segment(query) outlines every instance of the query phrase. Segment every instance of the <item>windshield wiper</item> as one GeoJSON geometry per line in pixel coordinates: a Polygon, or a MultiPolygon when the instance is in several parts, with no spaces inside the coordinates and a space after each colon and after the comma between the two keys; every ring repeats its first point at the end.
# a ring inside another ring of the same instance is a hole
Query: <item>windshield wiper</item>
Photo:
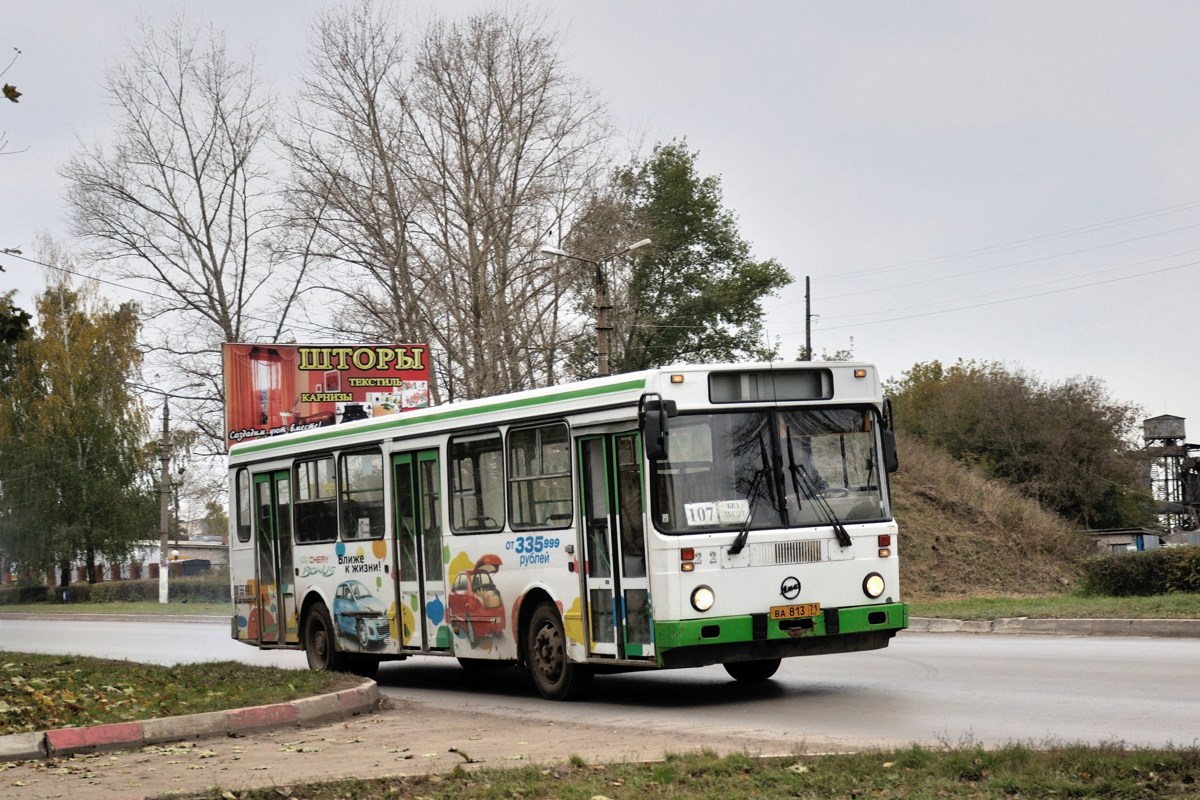
{"type": "Polygon", "coordinates": [[[747,516],[736,538],[727,551],[729,555],[737,555],[743,550],[747,541],[757,504],[760,497],[759,487],[768,470],[766,465],[756,470],[748,493],[750,498],[747,516]]]}
{"type": "Polygon", "coordinates": [[[785,429],[789,466],[798,507],[800,507],[801,499],[800,481],[803,481],[808,495],[825,521],[833,527],[839,545],[844,548],[850,546],[852,542],[850,535],[822,494],[815,480],[803,465],[796,463],[790,429],[785,429]]]}
{"type": "MultiPolygon", "coordinates": [[[[759,487],[764,478],[768,478],[773,470],[767,454],[765,445],[760,435],[758,439],[761,467],[755,471],[753,480],[749,489],[750,503],[747,517],[739,531],[737,536],[727,552],[731,555],[736,555],[744,549],[750,531],[757,502],[760,498],[759,487]]],[[[767,491],[773,504],[780,513],[782,518],[784,504],[781,497],[777,497],[777,489],[774,476],[767,483],[767,491]]]]}

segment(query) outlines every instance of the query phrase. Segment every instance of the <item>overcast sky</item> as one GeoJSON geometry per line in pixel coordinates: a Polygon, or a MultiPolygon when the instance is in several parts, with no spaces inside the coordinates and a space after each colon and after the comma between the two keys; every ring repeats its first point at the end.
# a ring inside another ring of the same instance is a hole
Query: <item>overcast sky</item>
{"type": "MultiPolygon", "coordinates": [[[[1200,370],[1192,350],[1200,270],[1200,4],[1184,2],[836,2],[707,2],[695,0],[528,3],[548,13],[561,34],[566,65],[604,98],[627,141],[651,144],[685,136],[703,172],[721,176],[725,200],[758,258],[777,258],[797,279],[769,308],[768,329],[790,359],[804,342],[804,277],[812,276],[815,351],[846,349],[894,377],[921,360],[994,359],[1052,380],[1087,374],[1103,379],[1115,399],[1141,404],[1146,414],[1187,416],[1191,441],[1200,440],[1200,370]]],[[[2,79],[25,92],[18,105],[0,101],[0,126],[11,154],[0,156],[0,248],[21,246],[29,256],[38,231],[66,239],[59,167],[82,141],[100,140],[112,126],[100,87],[105,66],[123,58],[138,14],[163,21],[173,9],[165,2],[7,0],[0,44],[0,69],[17,47],[23,53],[2,79]]],[[[235,47],[254,46],[263,75],[284,95],[303,62],[309,24],[323,2],[205,0],[190,11],[226,31],[235,47]]],[[[29,308],[44,283],[36,267],[1,257],[0,290],[19,288],[18,304],[29,308]]],[[[437,2],[440,13],[459,16],[484,3],[437,2]]]]}

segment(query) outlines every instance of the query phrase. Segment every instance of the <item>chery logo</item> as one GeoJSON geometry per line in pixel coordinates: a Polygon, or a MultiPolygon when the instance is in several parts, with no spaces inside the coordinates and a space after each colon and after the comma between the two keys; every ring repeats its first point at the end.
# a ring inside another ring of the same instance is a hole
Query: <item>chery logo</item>
{"type": "Polygon", "coordinates": [[[801,584],[798,578],[788,576],[783,580],[780,586],[780,593],[783,598],[790,600],[797,598],[801,590],[801,584]]]}

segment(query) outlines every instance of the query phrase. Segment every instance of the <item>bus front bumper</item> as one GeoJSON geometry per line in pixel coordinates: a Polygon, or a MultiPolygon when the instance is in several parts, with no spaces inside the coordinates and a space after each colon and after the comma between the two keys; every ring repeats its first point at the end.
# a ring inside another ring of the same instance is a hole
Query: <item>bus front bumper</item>
{"type": "Polygon", "coordinates": [[[686,667],[738,661],[859,651],[885,647],[896,632],[908,627],[908,605],[903,603],[825,609],[814,618],[774,621],[766,613],[691,620],[655,622],[655,645],[660,667],[686,667]]]}

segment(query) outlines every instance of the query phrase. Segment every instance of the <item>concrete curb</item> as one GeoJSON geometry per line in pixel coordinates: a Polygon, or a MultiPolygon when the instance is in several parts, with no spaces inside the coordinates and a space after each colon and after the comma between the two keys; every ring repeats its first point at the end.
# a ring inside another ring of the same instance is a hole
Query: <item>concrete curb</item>
{"type": "Polygon", "coordinates": [[[0,736],[0,761],[39,759],[103,750],[128,749],[173,741],[243,734],[256,731],[306,725],[351,717],[370,712],[377,707],[380,697],[378,686],[374,681],[366,681],[361,685],[337,692],[283,703],[158,719],[0,736]]]}
{"type": "Polygon", "coordinates": [[[962,620],[910,617],[908,631],[929,633],[981,633],[1035,635],[1126,636],[1166,638],[1200,638],[1200,619],[1053,619],[1007,618],[992,620],[962,620]]]}

